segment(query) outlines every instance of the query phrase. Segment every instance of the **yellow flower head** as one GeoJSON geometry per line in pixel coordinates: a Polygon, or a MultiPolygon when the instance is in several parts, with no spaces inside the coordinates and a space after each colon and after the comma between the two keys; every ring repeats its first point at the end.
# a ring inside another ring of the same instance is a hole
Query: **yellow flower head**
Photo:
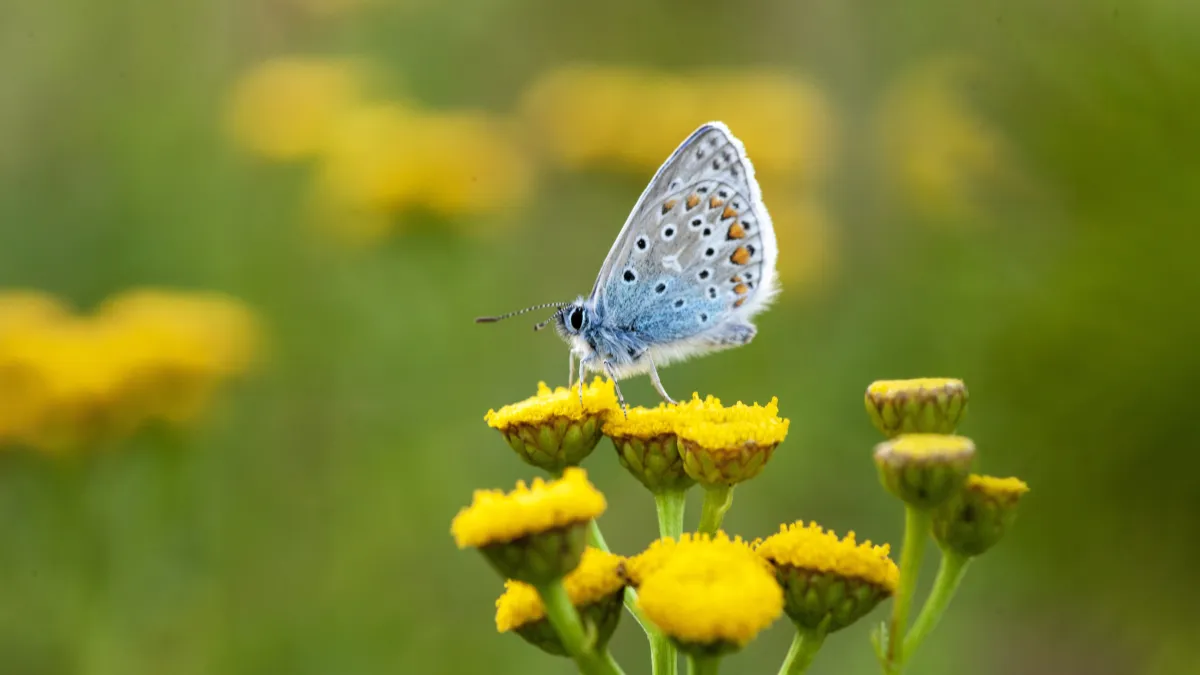
{"type": "MultiPolygon", "coordinates": [[[[625,582],[618,572],[620,566],[624,559],[620,556],[598,549],[589,547],[584,552],[579,566],[564,578],[565,587],[573,605],[580,607],[597,602],[617,592],[625,586],[625,582]]],[[[496,625],[499,632],[508,632],[545,618],[545,607],[535,588],[528,584],[510,579],[505,582],[505,592],[496,602],[496,625]]]]}
{"type": "Polygon", "coordinates": [[[570,420],[580,420],[589,415],[605,416],[619,410],[614,383],[597,376],[593,382],[584,386],[582,406],[580,402],[578,390],[574,388],[559,387],[552,390],[543,382],[539,382],[537,395],[519,402],[505,406],[499,410],[489,410],[485,417],[488,425],[502,431],[519,424],[538,424],[549,418],[560,417],[570,420]]]}
{"type": "Polygon", "coordinates": [[[908,434],[880,444],[875,449],[875,459],[883,484],[895,495],[910,505],[925,509],[939,506],[959,491],[966,479],[975,454],[975,445],[968,437],[934,434],[908,434]]]}
{"type": "Polygon", "coordinates": [[[883,380],[874,382],[868,387],[865,397],[865,407],[876,427],[889,438],[905,433],[921,433],[952,434],[966,413],[969,397],[966,386],[961,380],[944,378],[920,378],[905,380],[883,380]]]}
{"type": "Polygon", "coordinates": [[[783,611],[783,593],[772,573],[748,547],[695,542],[690,546],[678,547],[662,566],[649,573],[640,586],[638,602],[646,616],[686,651],[715,654],[739,649],[775,620],[783,611]]]}
{"type": "Polygon", "coordinates": [[[826,630],[831,631],[845,627],[859,619],[896,590],[899,577],[898,568],[889,557],[889,545],[873,546],[870,541],[858,545],[852,531],[842,540],[831,531],[825,531],[815,523],[807,525],[799,521],[781,527],[780,532],[754,544],[756,551],[773,565],[785,593],[787,614],[795,621],[808,628],[814,629],[828,619],[826,630]]]}
{"type": "Polygon", "coordinates": [[[1016,478],[999,478],[972,474],[967,479],[961,491],[935,511],[933,522],[933,534],[943,548],[965,556],[975,556],[984,553],[1000,540],[1015,520],[1018,505],[1022,497],[1029,489],[1026,483],[1016,478]]]}
{"type": "Polygon", "coordinates": [[[606,507],[604,496],[591,485],[584,470],[570,467],[559,480],[545,481],[536,477],[529,488],[519,480],[515,490],[507,494],[498,490],[476,490],[471,506],[461,510],[452,522],[452,532],[459,548],[476,547],[508,542],[530,535],[589,521],[603,513],[606,507]]]}
{"type": "MultiPolygon", "coordinates": [[[[704,533],[683,533],[678,541],[668,536],[652,542],[648,548],[640,554],[627,560],[624,566],[624,573],[631,586],[639,586],[644,580],[678,556],[686,556],[696,550],[712,550],[724,552],[727,556],[738,557],[752,551],[750,545],[740,537],[731,538],[723,530],[711,535],[704,533]]],[[[770,568],[764,564],[764,569],[770,568]]]]}
{"type": "Polygon", "coordinates": [[[686,474],[674,430],[678,417],[677,406],[663,403],[653,408],[634,407],[628,411],[628,417],[621,415],[609,415],[603,427],[603,433],[610,437],[616,450],[620,464],[650,490],[656,492],[685,489],[693,484],[694,480],[686,474]]]}
{"type": "Polygon", "coordinates": [[[738,404],[728,407],[722,406],[720,400],[710,396],[702,400],[695,393],[691,401],[676,406],[676,433],[681,443],[681,454],[687,474],[705,486],[730,485],[750,479],[759,474],[776,447],[786,438],[790,421],[778,416],[778,401],[774,398],[766,406],[738,404]]]}
{"type": "Polygon", "coordinates": [[[597,377],[592,384],[585,386],[581,406],[578,390],[562,387],[552,390],[540,381],[537,396],[503,407],[499,411],[489,410],[485,417],[488,425],[499,430],[514,451],[527,463],[557,474],[565,467],[577,465],[591,453],[600,439],[602,425],[618,408],[614,383],[597,377]]]}
{"type": "Polygon", "coordinates": [[[240,144],[257,155],[273,160],[296,160],[315,156],[327,147],[335,122],[358,100],[365,77],[361,65],[350,60],[307,57],[286,57],[264,62],[245,73],[235,85],[230,102],[229,121],[232,133],[240,144]]]}

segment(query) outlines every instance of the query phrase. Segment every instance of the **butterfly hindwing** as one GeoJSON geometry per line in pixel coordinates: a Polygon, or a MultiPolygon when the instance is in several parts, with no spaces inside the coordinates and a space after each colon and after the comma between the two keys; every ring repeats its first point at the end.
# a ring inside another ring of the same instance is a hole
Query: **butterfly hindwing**
{"type": "Polygon", "coordinates": [[[763,308],[775,291],[776,244],[772,225],[741,143],[720,123],[708,124],[695,131],[667,160],[646,189],[609,254],[592,294],[603,307],[606,323],[635,330],[640,340],[653,346],[685,341],[720,348],[748,342],[755,332],[748,319],[763,308]]]}

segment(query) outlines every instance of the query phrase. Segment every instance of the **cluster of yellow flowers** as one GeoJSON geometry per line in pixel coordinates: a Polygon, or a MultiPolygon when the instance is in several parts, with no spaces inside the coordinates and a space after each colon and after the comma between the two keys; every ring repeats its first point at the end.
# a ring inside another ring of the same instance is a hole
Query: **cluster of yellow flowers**
{"type": "Polygon", "coordinates": [[[478,110],[430,110],[408,101],[372,99],[369,95],[370,70],[363,62],[349,59],[298,56],[271,59],[245,72],[232,90],[228,121],[235,139],[250,153],[275,161],[315,160],[317,164],[314,202],[318,219],[352,240],[372,242],[390,233],[399,212],[420,209],[448,217],[500,213],[526,200],[533,185],[532,168],[509,122],[478,110]]]}
{"type": "Polygon", "coordinates": [[[186,425],[202,412],[223,381],[246,371],[258,350],[259,330],[250,311],[234,299],[215,294],[136,290],[109,299],[90,317],[77,316],[52,296],[30,291],[0,291],[0,445],[26,445],[50,451],[74,450],[97,440],[127,434],[152,421],[186,425]]]}
{"type": "Polygon", "coordinates": [[[714,397],[623,411],[617,404],[613,383],[598,378],[578,391],[539,384],[537,396],[487,413],[485,417],[525,462],[549,471],[557,480],[520,483],[512,493],[482,489],[455,518],[450,529],[460,548],[475,547],[505,579],[505,593],[497,600],[496,624],[499,632],[514,632],[548,653],[572,658],[584,674],[617,675],[622,672],[606,648],[625,606],[648,633],[654,675],[675,675],[677,649],[686,655],[693,673],[716,673],[723,658],[738,651],[784,614],[795,628],[794,640],[780,673],[805,673],[827,636],[860,620],[887,598],[895,596],[891,623],[875,633],[876,652],[885,674],[897,674],[945,610],[970,559],[991,548],[1012,524],[1021,495],[1028,489],[1021,480],[968,475],[974,444],[952,433],[966,411],[967,390],[960,380],[930,379],[876,382],[867,390],[866,407],[876,425],[892,439],[874,453],[883,484],[905,502],[909,515],[901,567],[892,562],[889,546],[858,543],[853,531],[842,538],[814,523],[784,523],[774,535],[748,543],[719,529],[735,486],[757,476],[787,433],[789,421],[778,416],[778,403],[724,406],[714,397]],[[602,436],[610,437],[621,465],[653,493],[658,511],[661,537],[634,557],[611,554],[596,522],[608,504],[577,465],[590,455],[602,436]],[[931,532],[943,550],[943,563],[934,589],[910,631],[906,622],[924,539],[931,532]],[[683,507],[687,490],[697,483],[706,491],[697,531],[683,533],[683,507]]]}

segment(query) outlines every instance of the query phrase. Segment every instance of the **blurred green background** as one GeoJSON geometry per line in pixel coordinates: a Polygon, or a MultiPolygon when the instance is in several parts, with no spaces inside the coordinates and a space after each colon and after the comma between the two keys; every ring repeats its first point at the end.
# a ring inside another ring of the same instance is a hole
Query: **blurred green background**
{"type": "MultiPolygon", "coordinates": [[[[90,437],[55,453],[15,441],[0,456],[0,672],[12,675],[198,673],[568,673],[571,667],[493,629],[493,603],[502,583],[475,552],[455,550],[448,523],[476,487],[506,487],[534,475],[481,420],[486,410],[532,395],[538,380],[565,385],[565,345],[522,320],[476,327],[472,317],[583,294],[655,164],[699,122],[721,117],[746,141],[780,232],[783,293],[750,346],[664,370],[667,390],[763,402],[777,395],[792,432],[764,473],[740,489],[726,528],[752,538],[798,518],[898,544],[903,513],[877,484],[862,393],[874,378],[961,376],[973,392],[963,432],[977,440],[983,472],[1023,477],[1032,487],[1011,535],[973,567],[946,619],[912,663],[912,673],[1182,674],[1200,672],[1195,558],[1200,549],[1200,457],[1191,427],[1200,362],[1200,116],[1200,4],[1183,0],[876,3],[850,0],[562,4],[545,0],[196,0],[171,3],[7,0],[0,12],[0,289],[39,289],[87,316],[119,292],[146,287],[227,293],[255,314],[263,335],[257,364],[223,385],[198,418],[90,437]]],[[[600,523],[617,551],[634,554],[655,536],[652,499],[620,469],[606,440],[585,466],[611,504],[600,523]]],[[[828,640],[813,673],[876,673],[865,621],[828,640]]],[[[791,637],[783,620],[725,665],[730,673],[774,673],[791,637]]],[[[641,631],[626,619],[613,646],[629,674],[649,672],[641,631]]],[[[644,377],[622,387],[635,404],[658,400],[644,377]]]]}

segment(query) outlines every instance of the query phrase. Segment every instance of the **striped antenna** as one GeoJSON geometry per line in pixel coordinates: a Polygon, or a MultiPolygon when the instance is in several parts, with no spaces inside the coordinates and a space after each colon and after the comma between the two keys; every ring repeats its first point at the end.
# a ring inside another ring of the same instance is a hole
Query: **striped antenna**
{"type": "Polygon", "coordinates": [[[491,316],[479,317],[475,319],[475,323],[492,323],[523,314],[532,311],[553,307],[557,309],[568,305],[572,303],[546,303],[529,307],[519,310],[496,316],[491,316]]]}

